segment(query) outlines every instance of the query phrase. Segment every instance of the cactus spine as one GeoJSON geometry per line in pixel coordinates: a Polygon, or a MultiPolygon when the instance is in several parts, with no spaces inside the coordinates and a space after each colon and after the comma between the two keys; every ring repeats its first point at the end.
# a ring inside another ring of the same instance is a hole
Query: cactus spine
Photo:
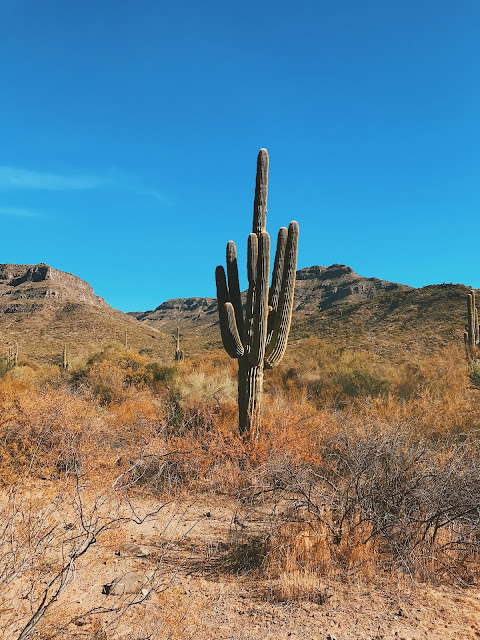
{"type": "Polygon", "coordinates": [[[238,399],[240,432],[255,439],[259,437],[264,369],[272,368],[279,363],[285,352],[292,317],[298,242],[298,224],[294,221],[290,223],[288,230],[283,227],[279,231],[271,285],[269,289],[270,255],[270,238],[266,230],[268,171],[269,160],[266,149],[261,149],[258,155],[252,232],[249,236],[247,258],[248,286],[245,317],[242,308],[238,274],[236,247],[233,241],[228,242],[226,250],[226,274],[222,265],[216,268],[217,300],[223,346],[230,357],[238,359],[238,399]]]}
{"type": "Polygon", "coordinates": [[[184,356],[183,352],[180,348],[180,338],[179,329],[177,326],[176,332],[173,336],[175,343],[176,347],[175,348],[175,353],[174,360],[178,362],[183,360],[184,356]]]}

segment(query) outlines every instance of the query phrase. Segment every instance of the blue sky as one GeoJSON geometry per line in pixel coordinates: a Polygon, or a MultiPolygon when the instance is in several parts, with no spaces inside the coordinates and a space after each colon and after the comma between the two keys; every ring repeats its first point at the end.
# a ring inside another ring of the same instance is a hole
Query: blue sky
{"type": "Polygon", "coordinates": [[[214,296],[214,266],[223,262],[226,241],[235,240],[242,260],[251,223],[256,156],[262,146],[270,153],[269,209],[267,229],[274,239],[279,228],[296,218],[300,226],[299,267],[346,263],[359,273],[418,286],[441,282],[463,282],[480,288],[476,241],[480,223],[480,3],[476,0],[373,0],[225,1],[87,0],[76,3],[54,0],[0,0],[0,221],[3,239],[0,262],[29,263],[44,262],[84,278],[112,305],[124,310],[147,310],[172,297],[214,296]]]}

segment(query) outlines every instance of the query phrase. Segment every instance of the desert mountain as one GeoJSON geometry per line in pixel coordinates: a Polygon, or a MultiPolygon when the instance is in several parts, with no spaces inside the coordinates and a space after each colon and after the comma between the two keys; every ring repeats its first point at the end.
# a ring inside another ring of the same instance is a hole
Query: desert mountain
{"type": "Polygon", "coordinates": [[[83,303],[104,308],[109,306],[101,297],[95,295],[93,289],[88,283],[73,275],[60,271],[42,263],[35,265],[0,264],[0,312],[5,313],[27,313],[41,310],[53,300],[83,303]]]}
{"type": "Polygon", "coordinates": [[[88,283],[73,275],[53,268],[45,264],[30,265],[0,264],[0,348],[4,351],[15,342],[19,342],[19,357],[36,357],[50,362],[62,352],[63,344],[67,344],[70,356],[85,355],[94,350],[98,350],[100,343],[107,341],[118,341],[124,343],[126,330],[130,346],[163,356],[171,340],[154,328],[139,323],[126,314],[112,308],[101,298],[94,293],[93,289],[88,283]]]}
{"type": "MultiPolygon", "coordinates": [[[[346,344],[363,345],[380,350],[417,348],[427,351],[451,342],[461,341],[465,319],[466,298],[467,288],[463,285],[446,284],[429,286],[418,289],[405,285],[376,278],[367,278],[355,273],[350,266],[335,264],[328,267],[314,266],[297,270],[297,278],[291,336],[293,340],[314,335],[338,340],[346,344]]],[[[197,351],[205,346],[220,346],[216,302],[214,298],[182,298],[165,301],[154,310],[132,314],[141,322],[170,333],[178,326],[182,333],[185,347],[191,351],[197,351]]]]}
{"type": "MultiPolygon", "coordinates": [[[[88,283],[75,276],[55,269],[44,264],[32,265],[0,264],[0,348],[2,352],[18,341],[21,357],[34,357],[49,362],[59,358],[65,342],[72,357],[89,354],[99,349],[101,344],[110,341],[124,343],[126,330],[129,346],[167,361],[173,353],[172,334],[179,326],[182,338],[181,346],[191,354],[220,346],[216,299],[200,297],[168,300],[152,311],[126,314],[114,309],[95,293],[88,283]]],[[[467,287],[453,284],[432,285],[418,289],[376,278],[366,278],[356,274],[349,266],[335,264],[328,267],[315,266],[298,270],[291,335],[291,342],[312,336],[335,340],[347,346],[364,346],[386,354],[413,348],[428,352],[451,342],[461,343],[465,316],[467,287]]]]}
{"type": "MultiPolygon", "coordinates": [[[[407,286],[374,278],[365,278],[357,274],[349,267],[345,265],[335,264],[328,267],[314,266],[297,271],[297,279],[295,293],[295,307],[296,316],[319,312],[330,308],[342,300],[363,300],[374,297],[378,292],[411,289],[407,286]]],[[[161,304],[154,311],[138,312],[131,313],[141,322],[146,322],[152,326],[170,331],[178,326],[190,329],[207,328],[217,324],[217,310],[215,298],[195,298],[171,299],[161,304]]]]}

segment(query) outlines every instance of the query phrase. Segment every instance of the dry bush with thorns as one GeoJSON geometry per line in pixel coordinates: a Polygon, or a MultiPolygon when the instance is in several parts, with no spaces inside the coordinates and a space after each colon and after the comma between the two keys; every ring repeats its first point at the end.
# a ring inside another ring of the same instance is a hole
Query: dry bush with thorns
{"type": "MultiPolygon", "coordinates": [[[[85,610],[78,606],[75,614],[66,611],[62,593],[74,584],[77,571],[87,569],[83,559],[95,555],[95,547],[99,541],[111,540],[127,524],[139,525],[157,516],[165,505],[161,504],[152,511],[139,513],[131,498],[132,482],[126,480],[130,474],[121,474],[114,483],[100,491],[85,468],[74,462],[61,481],[39,483],[32,472],[33,464],[25,471],[23,476],[2,491],[2,501],[0,509],[0,556],[1,560],[0,579],[0,627],[5,638],[23,639],[32,635],[41,626],[43,637],[56,637],[63,627],[82,619],[103,616],[102,627],[112,624],[131,607],[142,603],[153,593],[166,589],[165,576],[160,575],[161,559],[136,593],[112,599],[109,603],[85,610]]],[[[100,595],[101,585],[94,585],[100,595]]]]}
{"type": "Polygon", "coordinates": [[[294,582],[303,581],[307,598],[311,590],[307,583],[314,585],[328,578],[357,574],[371,579],[376,570],[403,571],[415,579],[454,582],[470,585],[477,577],[480,553],[480,439],[475,432],[460,440],[433,440],[412,433],[408,424],[386,425],[378,421],[355,426],[342,415],[340,431],[320,444],[317,464],[311,465],[287,455],[267,461],[258,475],[257,483],[242,494],[243,500],[268,500],[276,517],[270,521],[269,543],[264,566],[269,575],[280,578],[282,598],[289,598],[287,586],[290,573],[294,582]]]}

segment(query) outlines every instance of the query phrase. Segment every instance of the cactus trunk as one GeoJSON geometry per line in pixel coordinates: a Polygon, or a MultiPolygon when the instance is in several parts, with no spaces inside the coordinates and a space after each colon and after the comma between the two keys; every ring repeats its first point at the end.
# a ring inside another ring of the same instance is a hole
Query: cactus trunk
{"type": "Polygon", "coordinates": [[[256,366],[251,365],[247,355],[238,360],[238,397],[239,419],[239,430],[241,435],[248,434],[253,438],[258,439],[261,420],[261,410],[263,390],[263,386],[264,368],[263,364],[256,366]]]}
{"type": "Polygon", "coordinates": [[[260,432],[261,410],[264,368],[271,368],[277,365],[285,352],[293,309],[293,297],[295,281],[298,238],[298,223],[291,222],[288,229],[282,228],[279,233],[273,273],[272,285],[269,290],[270,250],[270,238],[266,230],[266,214],[269,160],[266,149],[261,149],[258,155],[252,232],[248,238],[247,262],[248,286],[245,316],[242,307],[239,284],[236,248],[233,242],[228,242],[226,254],[227,270],[220,266],[216,270],[217,300],[223,345],[230,357],[238,359],[238,391],[239,429],[241,434],[257,440],[260,432]]]}

